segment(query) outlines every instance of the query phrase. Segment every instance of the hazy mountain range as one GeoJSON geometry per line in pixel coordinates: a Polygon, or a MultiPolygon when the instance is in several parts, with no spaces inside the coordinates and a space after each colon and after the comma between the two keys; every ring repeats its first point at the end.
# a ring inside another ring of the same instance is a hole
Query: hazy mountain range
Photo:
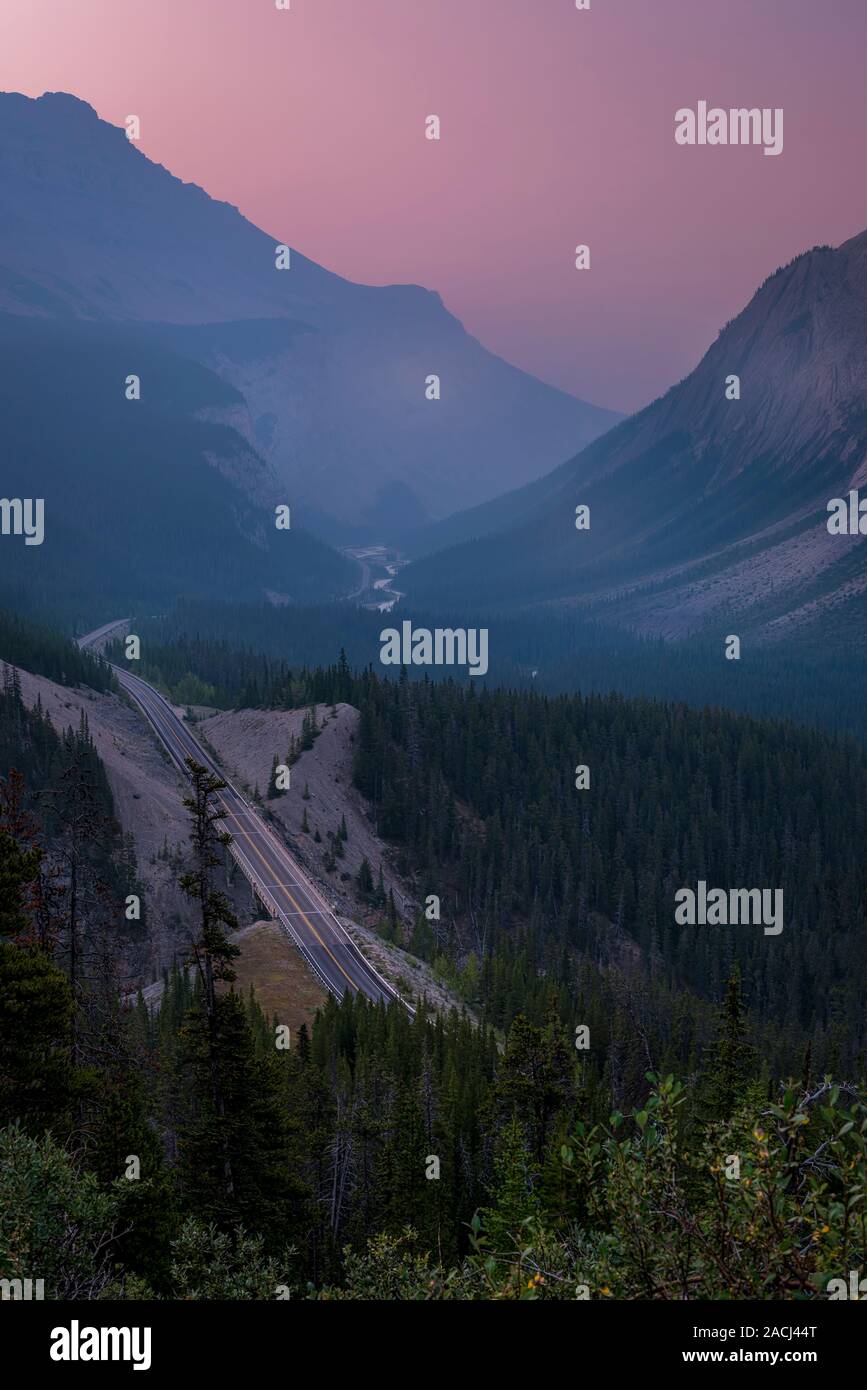
{"type": "Polygon", "coordinates": [[[496,604],[512,608],[536,604],[579,605],[596,616],[652,634],[678,638],[709,625],[736,622],[772,641],[798,632],[828,640],[861,639],[867,578],[864,547],[858,535],[829,535],[827,503],[862,486],[867,499],[867,232],[837,248],[817,247],[770,276],[743,311],[722,332],[694,371],[664,396],[580,452],[544,479],[415,537],[419,552],[462,541],[445,553],[419,560],[400,577],[411,601],[496,604]],[[576,506],[590,506],[590,530],[576,530],[576,506]],[[740,399],[725,385],[735,374],[740,380],[740,399]]]}
{"type": "Polygon", "coordinates": [[[271,500],[277,487],[271,468],[223,418],[243,406],[238,393],[203,366],[170,350],[159,336],[144,327],[0,314],[0,417],[3,421],[3,496],[44,499],[44,541],[27,546],[22,536],[8,535],[0,543],[0,595],[6,604],[87,623],[137,609],[140,602],[161,609],[182,593],[314,601],[346,595],[357,581],[357,566],[304,529],[277,530],[271,500]],[[127,400],[124,383],[130,363],[141,375],[141,400],[127,400]]]}
{"type": "MultiPolygon", "coordinates": [[[[144,157],[122,130],[99,119],[89,105],[68,94],[50,93],[36,100],[15,94],[0,95],[0,173],[4,190],[4,217],[0,226],[0,309],[16,315],[115,324],[164,324],[160,337],[174,352],[212,369],[235,393],[215,418],[241,435],[270,470],[279,499],[293,505],[297,518],[335,539],[363,533],[379,539],[458,511],[541,476],[614,423],[618,417],[545,385],[486,351],[447,310],[437,294],[410,284],[377,288],[353,284],[292,250],[289,270],[275,268],[275,247],[291,240],[292,227],[260,231],[238,212],[144,157]],[[441,400],[426,400],[426,379],[440,377],[441,400]]],[[[136,371],[133,357],[118,359],[118,370],[136,371]]]]}
{"type": "Polygon", "coordinates": [[[51,93],[39,99],[0,94],[0,163],[7,212],[0,226],[0,375],[7,441],[6,494],[46,497],[46,544],[2,548],[0,584],[79,598],[83,610],[99,590],[161,604],[180,593],[313,601],[352,593],[357,570],[329,545],[359,538],[395,541],[417,558],[400,577],[410,606],[440,611],[573,609],[644,634],[674,638],[723,627],[774,642],[795,632],[825,641],[859,642],[867,575],[859,536],[829,535],[827,502],[867,483],[867,232],[836,249],[817,247],[770,276],[687,378],[627,421],[549,388],[484,350],[431,293],[416,286],[368,287],[352,284],[292,250],[290,270],[275,269],[276,237],[144,157],[126,135],[73,96],[51,93]],[[292,534],[274,533],[273,508],[280,501],[292,506],[292,534]],[[133,405],[123,395],[128,373],[141,375],[143,397],[133,405]],[[426,400],[425,381],[439,376],[442,399],[426,400]],[[590,508],[590,529],[574,526],[579,504],[590,508]]]}

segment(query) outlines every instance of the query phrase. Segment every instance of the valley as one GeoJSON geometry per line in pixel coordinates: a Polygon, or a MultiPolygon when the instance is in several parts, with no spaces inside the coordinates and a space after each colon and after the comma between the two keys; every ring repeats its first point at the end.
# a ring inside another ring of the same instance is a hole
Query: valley
{"type": "Polygon", "coordinates": [[[666,1370],[698,1355],[659,1337],[664,1315],[688,1308],[693,1342],[740,1302],[785,1304],[788,1331],[817,1330],[825,1300],[858,1288],[867,1253],[867,243],[862,186],[864,86],[856,0],[747,4],[729,18],[683,0],[674,24],[643,0],[596,4],[312,5],[189,0],[189,5],[40,7],[13,0],[3,61],[22,89],[0,93],[0,420],[0,1300],[32,1297],[117,1324],[154,1323],[153,1366],[202,1378],[211,1355],[224,1378],[287,1339],[279,1309],[246,1324],[241,1303],[585,1301],[589,1337],[607,1349],[616,1322],[666,1370]]]}
{"type": "Polygon", "coordinates": [[[404,595],[394,587],[394,582],[407,561],[399,551],[384,545],[373,545],[357,548],[347,548],[343,553],[361,565],[362,579],[360,587],[348,596],[362,607],[381,612],[390,612],[404,595]]]}

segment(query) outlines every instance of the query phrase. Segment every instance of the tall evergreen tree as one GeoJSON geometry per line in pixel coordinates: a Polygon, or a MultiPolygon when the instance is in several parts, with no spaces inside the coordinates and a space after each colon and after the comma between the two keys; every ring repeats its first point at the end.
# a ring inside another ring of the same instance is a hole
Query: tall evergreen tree
{"type": "Polygon", "coordinates": [[[223,1072],[224,1055],[217,995],[217,982],[231,983],[236,977],[231,962],[239,955],[239,948],[228,940],[225,929],[237,928],[237,920],[225,895],[214,887],[214,871],[222,864],[222,854],[232,837],[221,828],[227,812],[215,802],[217,795],[227,784],[189,756],[186,763],[192,782],[192,794],[183,800],[190,816],[191,867],[180,878],[181,889],[197,906],[199,918],[198,933],[193,945],[193,955],[202,985],[203,1020],[194,1019],[194,1029],[201,1030],[201,1049],[208,1080],[210,1106],[212,1110],[214,1150],[210,1159],[220,1168],[220,1181],[228,1198],[233,1194],[235,1181],[230,1148],[225,1128],[227,1078],[223,1072]]]}
{"type": "Polygon", "coordinates": [[[747,1018],[739,965],[735,964],[727,981],[724,999],[717,1012],[716,1035],[706,1052],[703,1067],[705,1079],[703,1101],[709,1119],[728,1119],[745,1097],[748,1084],[754,1074],[756,1055],[754,1046],[747,1039],[747,1018]]]}

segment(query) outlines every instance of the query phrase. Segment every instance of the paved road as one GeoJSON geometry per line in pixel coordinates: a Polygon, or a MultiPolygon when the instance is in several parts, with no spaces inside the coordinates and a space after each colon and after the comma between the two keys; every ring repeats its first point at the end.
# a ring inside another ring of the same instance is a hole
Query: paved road
{"type": "MultiPolygon", "coordinates": [[[[269,910],[280,922],[325,987],[338,997],[359,991],[375,1002],[401,999],[395,990],[380,976],[345,931],[319,891],[308,878],[283,843],[247,799],[230,784],[218,796],[226,812],[225,827],[232,837],[231,852],[269,910]]],[[[154,688],[126,669],[113,665],[118,681],[147,718],[182,774],[189,776],[183,760],[189,755],[225,781],[225,776],[170,705],[154,688]]],[[[129,620],[118,620],[78,639],[80,647],[98,650],[115,629],[123,628],[129,620]]]]}

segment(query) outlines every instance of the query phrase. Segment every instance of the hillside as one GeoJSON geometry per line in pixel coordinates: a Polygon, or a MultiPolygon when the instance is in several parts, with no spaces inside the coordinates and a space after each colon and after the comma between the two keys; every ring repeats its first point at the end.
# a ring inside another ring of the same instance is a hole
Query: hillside
{"type": "MultiPolygon", "coordinates": [[[[297,843],[321,823],[337,864],[380,850],[393,886],[398,874],[442,901],[439,925],[414,913],[411,947],[425,965],[365,933],[366,947],[413,985],[442,980],[474,1013],[451,1007],[447,990],[413,1015],[357,997],[319,1002],[271,925],[260,923],[240,933],[236,991],[214,994],[228,1100],[224,1129],[215,1124],[205,1011],[188,974],[173,969],[159,989],[160,1007],[121,1010],[105,991],[79,1010],[79,1054],[50,1014],[49,1049],[32,1046],[38,1030],[4,1032],[0,1100],[4,1122],[24,1115],[23,1145],[48,1117],[59,1131],[86,1063],[86,1161],[117,1203],[110,1213],[133,1238],[111,1266],[119,1293],[200,1297],[217,1215],[261,1239],[241,1295],[266,1298],[279,1273],[303,1297],[362,1297],[385,1278],[399,1280],[398,1297],[510,1297],[533,1282],[487,1250],[513,1251],[516,1228],[530,1263],[555,1272],[551,1298],[583,1279],[601,1296],[678,1298],[688,1258],[691,1296],[765,1295],[815,1297],[841,1261],[862,1258],[857,1214],[863,1164],[859,1078],[864,1069],[865,754],[849,742],[721,712],[610,697],[542,699],[538,695],[353,675],[345,663],[307,674],[312,710],[243,710],[204,716],[198,724],[232,767],[263,781],[276,751],[298,752],[289,796],[268,802],[297,843]],[[782,896],[772,922],[684,923],[673,912],[683,886],[699,882],[782,896]],[[117,1105],[123,1109],[122,1151],[144,1155],[141,1187],[117,1182],[117,1105]],[[731,1182],[719,1223],[719,1152],[738,1154],[751,1184],[731,1182]],[[273,1017],[294,1029],[289,1050],[274,1048],[273,1017]],[[50,1078],[50,1109],[23,1081],[50,1078]],[[634,1232],[653,1227],[653,1262],[634,1232]],[[772,1183],[780,1211],[752,1195],[772,1183]],[[579,763],[590,769],[590,785],[574,787],[579,763]],[[696,1261],[694,1230],[710,1232],[696,1261]],[[234,1187],[220,1186],[228,1154],[234,1187]],[[819,1223],[834,1250],[811,1238],[819,1223]],[[817,1151],[832,1157],[816,1172],[817,1151]]],[[[30,882],[15,839],[0,835],[3,869],[12,887],[0,968],[62,990],[65,978],[51,959],[25,947],[30,882]]],[[[61,1287],[33,1181],[12,1245],[20,1263],[38,1246],[52,1291],[61,1287]]],[[[41,1157],[19,1150],[0,1166],[0,1186],[41,1157]]],[[[208,1267],[209,1289],[237,1297],[237,1273],[208,1267]]],[[[73,691],[46,692],[74,718],[73,691]]],[[[27,1020],[44,1004],[30,991],[27,1020]]]]}
{"type": "Polygon", "coordinates": [[[116,815],[122,830],[133,837],[139,876],[145,886],[146,926],[139,941],[131,930],[123,942],[127,984],[149,984],[179,951],[185,950],[193,920],[189,905],[177,886],[177,871],[163,855],[166,849],[173,855],[186,852],[188,830],[182,800],[183,790],[172,766],[163,756],[139,715],[116,695],[60,686],[42,677],[19,670],[21,690],[25,705],[32,708],[39,702],[56,730],[76,729],[85,714],[93,743],[107,775],[116,815]]]}
{"type": "Polygon", "coordinates": [[[569,999],[581,961],[619,968],[626,959],[639,977],[706,1000],[718,999],[733,963],[738,963],[771,1066],[782,1068],[809,1042],[816,1066],[836,1065],[844,1053],[857,1068],[864,1044],[861,1022],[865,944],[861,908],[867,889],[858,848],[867,814],[863,792],[865,751],[853,742],[777,720],[606,694],[546,697],[534,691],[477,688],[449,682],[381,680],[370,668],[356,676],[343,663],[292,678],[306,693],[307,712],[270,706],[273,691],[258,681],[264,707],[213,714],[197,726],[227,768],[254,790],[345,916],[368,906],[371,925],[384,917],[369,883],[363,892],[358,872],[365,857],[375,879],[382,864],[384,898],[393,890],[397,912],[438,897],[439,919],[410,910],[394,933],[497,1027],[506,1028],[518,1009],[543,1015],[552,990],[569,999]],[[685,932],[675,919],[675,892],[698,882],[778,889],[785,903],[781,929],[769,934],[743,924],[739,930],[685,932]],[[273,759],[293,760],[290,791],[274,799],[266,795],[273,759]],[[584,767],[590,780],[576,787],[576,773],[584,767]],[[320,734],[311,739],[313,711],[320,734]]]}
{"type": "MultiPolygon", "coordinates": [[[[104,768],[120,830],[132,839],[139,878],[144,889],[145,921],[140,934],[130,928],[118,942],[122,958],[124,988],[143,987],[150,1006],[162,996],[161,973],[187,955],[196,917],[178,885],[181,861],[188,853],[188,816],[182,801],[188,791],[139,713],[116,693],[60,684],[20,668],[5,667],[16,673],[25,707],[40,710],[58,733],[78,730],[84,716],[94,748],[104,768]]],[[[310,749],[300,752],[293,766],[291,792],[262,804],[301,861],[325,889],[367,955],[410,997],[425,996],[434,1010],[446,1011],[460,1002],[424,963],[382,938],[377,929],[386,914],[385,905],[359,890],[358,875],[364,858],[377,874],[382,864],[385,892],[393,894],[401,925],[397,934],[403,942],[410,936],[414,905],[412,885],[394,869],[392,848],[377,835],[369,807],[352,782],[352,764],[358,732],[358,710],[340,703],[315,707],[319,733],[310,749]],[[346,839],[337,842],[342,822],[346,829],[346,839]],[[310,830],[300,829],[306,810],[310,830]]],[[[230,862],[229,874],[220,873],[221,888],[229,897],[241,925],[233,939],[242,949],[236,965],[238,990],[254,989],[262,1010],[295,1028],[305,1021],[310,1025],[325,996],[321,985],[277,923],[252,921],[259,909],[245,880],[230,862]]],[[[196,731],[237,784],[265,792],[275,751],[282,759],[291,740],[300,741],[307,711],[242,710],[201,716],[196,731]]]]}
{"type": "Polygon", "coordinates": [[[782,1066],[809,1040],[817,1068],[838,1064],[844,1047],[854,1070],[863,1065],[867,937],[862,919],[867,883],[859,848],[867,822],[867,755],[852,742],[721,711],[608,696],[544,698],[528,692],[484,691],[437,683],[390,683],[366,674],[352,697],[362,706],[355,784],[373,804],[381,835],[396,848],[397,862],[418,868],[421,895],[440,896],[444,928],[430,952],[447,950],[459,968],[475,957],[483,1016],[505,1027],[517,1009],[544,1011],[552,990],[572,994],[579,960],[618,960],[631,942],[645,990],[654,979],[709,999],[719,998],[732,963],[738,963],[770,1066],[782,1066]],[[676,921],[676,892],[701,881],[712,887],[774,885],[784,905],[779,930],[771,934],[746,923],[691,928],[676,921]]]}
{"type": "Polygon", "coordinates": [[[348,593],[356,581],[357,567],[295,524],[288,530],[277,530],[274,505],[287,500],[268,465],[229,421],[241,398],[214,373],[133,326],[18,317],[0,314],[0,409],[4,422],[4,495],[44,499],[44,541],[26,546],[23,538],[9,537],[0,548],[0,591],[17,606],[44,611],[90,627],[120,612],[167,604],[179,592],[316,600],[348,593]],[[141,378],[141,400],[127,400],[124,383],[130,372],[141,378]]]}
{"type": "Polygon", "coordinates": [[[342,914],[372,926],[383,914],[358,893],[358,874],[365,857],[376,877],[382,864],[385,892],[393,891],[400,914],[410,917],[414,899],[411,887],[393,868],[389,846],[378,834],[367,804],[353,784],[353,759],[358,740],[359,710],[340,701],[332,707],[320,704],[313,706],[319,734],[309,749],[301,751],[290,769],[291,789],[272,799],[266,798],[273,758],[284,763],[291,743],[300,744],[307,710],[240,710],[214,714],[199,721],[196,732],[212,748],[229,777],[252,792],[259,789],[263,805],[287,838],[293,851],[327,889],[342,914]],[[340,842],[339,855],[330,854],[344,821],[347,837],[340,842]],[[301,828],[306,816],[309,831],[301,828]]]}
{"type": "Polygon", "coordinates": [[[827,502],[867,482],[867,413],[864,409],[867,354],[867,239],[867,232],[835,249],[817,247],[770,277],[739,316],[726,326],[693,373],[643,412],[624,422],[540,483],[477,511],[471,519],[478,539],[421,560],[402,572],[401,585],[418,604],[574,605],[649,635],[678,638],[712,625],[715,630],[755,631],[763,641],[781,640],[796,632],[810,638],[832,625],[840,642],[860,636],[867,572],[858,538],[827,534],[827,502]],[[590,507],[590,529],[576,530],[576,506],[590,507]],[[735,374],[740,380],[740,399],[727,399],[727,380],[735,374]]]}
{"type": "Polygon", "coordinates": [[[475,504],[544,473],[616,422],[617,417],[540,383],[485,350],[445,308],[438,295],[414,285],[371,287],[350,283],[293,249],[288,270],[275,269],[275,246],[291,239],[291,228],[258,230],[230,206],[183,182],[143,156],[122,130],[101,121],[87,104],[61,92],[33,100],[17,94],[0,94],[0,169],[8,207],[0,232],[0,309],[17,316],[65,321],[72,330],[85,321],[162,325],[160,340],[208,367],[231,389],[232,421],[272,470],[300,519],[331,535],[403,529],[475,504]],[[425,381],[433,373],[442,379],[441,400],[425,400],[425,381]]]}

